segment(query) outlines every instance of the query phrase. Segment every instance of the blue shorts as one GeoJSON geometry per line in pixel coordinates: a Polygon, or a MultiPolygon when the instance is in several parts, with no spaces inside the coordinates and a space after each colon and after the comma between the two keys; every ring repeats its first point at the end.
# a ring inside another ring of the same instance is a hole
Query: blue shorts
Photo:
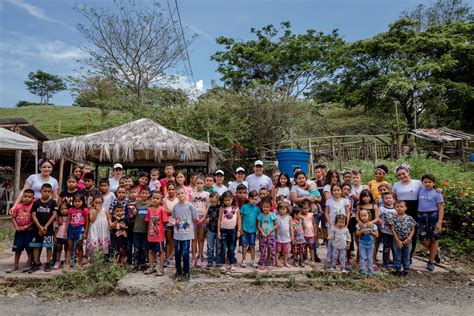
{"type": "Polygon", "coordinates": [[[244,231],[242,236],[241,237],[241,246],[245,247],[249,246],[250,247],[255,247],[256,233],[249,233],[244,231]]]}
{"type": "Polygon", "coordinates": [[[162,253],[163,251],[163,243],[161,242],[148,242],[148,250],[153,252],[156,253],[162,253]]]}
{"type": "Polygon", "coordinates": [[[439,240],[441,236],[441,232],[435,231],[435,227],[438,221],[438,211],[431,212],[418,212],[418,236],[421,241],[428,241],[432,239],[439,240]]]}
{"type": "Polygon", "coordinates": [[[41,236],[38,232],[33,233],[33,237],[29,245],[30,248],[53,248],[54,246],[54,239],[53,234],[47,231],[45,235],[41,236]]]}
{"type": "Polygon", "coordinates": [[[12,250],[12,251],[17,253],[21,253],[23,250],[28,251],[30,250],[30,244],[33,238],[33,231],[31,230],[26,230],[24,231],[19,231],[15,232],[13,245],[12,250]]]}
{"type": "Polygon", "coordinates": [[[82,240],[83,228],[83,226],[75,226],[69,225],[67,231],[67,236],[68,240],[75,240],[79,241],[82,240]]]}

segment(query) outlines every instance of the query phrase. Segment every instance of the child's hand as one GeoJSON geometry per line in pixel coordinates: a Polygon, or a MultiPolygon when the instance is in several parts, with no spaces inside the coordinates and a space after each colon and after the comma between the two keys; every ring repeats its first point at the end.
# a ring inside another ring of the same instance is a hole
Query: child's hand
{"type": "Polygon", "coordinates": [[[399,241],[401,240],[397,240],[396,242],[398,247],[399,247],[401,250],[404,246],[403,242],[399,241]]]}
{"type": "Polygon", "coordinates": [[[221,239],[221,233],[219,231],[217,237],[218,235],[218,239],[221,239]]]}
{"type": "Polygon", "coordinates": [[[441,231],[442,233],[442,222],[437,222],[437,224],[435,226],[435,231],[440,233],[441,231]]]}
{"type": "Polygon", "coordinates": [[[87,234],[85,233],[83,233],[82,238],[83,240],[87,240],[87,234]]]}
{"type": "Polygon", "coordinates": [[[239,238],[242,234],[240,230],[237,232],[237,238],[239,238]]]}

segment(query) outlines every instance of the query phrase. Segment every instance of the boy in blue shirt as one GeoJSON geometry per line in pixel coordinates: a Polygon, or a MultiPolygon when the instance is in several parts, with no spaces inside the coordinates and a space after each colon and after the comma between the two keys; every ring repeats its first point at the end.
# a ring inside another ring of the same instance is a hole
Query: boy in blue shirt
{"type": "Polygon", "coordinates": [[[250,249],[251,259],[250,265],[254,268],[259,267],[255,261],[255,241],[257,229],[257,216],[261,213],[260,209],[257,205],[258,199],[258,192],[254,190],[249,193],[249,200],[247,204],[242,205],[240,209],[241,217],[241,222],[240,227],[242,227],[241,237],[242,251],[242,258],[241,267],[244,268],[246,267],[246,261],[245,261],[247,253],[250,249]]]}

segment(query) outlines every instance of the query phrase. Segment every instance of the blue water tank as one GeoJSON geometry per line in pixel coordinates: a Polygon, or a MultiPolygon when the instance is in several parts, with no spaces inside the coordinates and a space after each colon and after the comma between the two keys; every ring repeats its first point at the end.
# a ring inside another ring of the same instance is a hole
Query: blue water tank
{"type": "Polygon", "coordinates": [[[293,177],[293,171],[295,167],[300,167],[305,174],[308,175],[308,169],[310,156],[309,152],[297,149],[285,149],[277,152],[276,156],[279,164],[280,171],[285,172],[291,177],[293,177]]]}
{"type": "Polygon", "coordinates": [[[473,162],[474,162],[474,152],[470,154],[470,161],[473,162]]]}

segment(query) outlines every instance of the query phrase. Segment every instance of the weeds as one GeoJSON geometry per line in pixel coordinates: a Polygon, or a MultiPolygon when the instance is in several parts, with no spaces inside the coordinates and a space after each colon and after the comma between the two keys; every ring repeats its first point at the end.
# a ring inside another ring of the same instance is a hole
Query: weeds
{"type": "Polygon", "coordinates": [[[296,280],[294,276],[291,276],[285,283],[285,288],[294,288],[296,285],[296,280]]]}

